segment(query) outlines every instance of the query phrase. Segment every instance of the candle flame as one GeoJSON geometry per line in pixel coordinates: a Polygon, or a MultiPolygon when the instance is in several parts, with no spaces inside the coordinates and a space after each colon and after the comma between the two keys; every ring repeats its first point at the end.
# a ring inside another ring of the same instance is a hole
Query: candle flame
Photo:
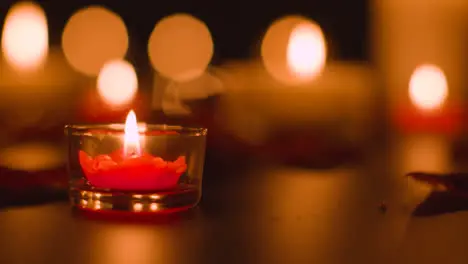
{"type": "Polygon", "coordinates": [[[299,78],[308,80],[313,78],[319,74],[324,67],[326,58],[326,47],[323,34],[319,26],[313,23],[308,22],[306,23],[302,23],[296,26],[291,33],[287,48],[287,63],[290,71],[299,78]]]}
{"type": "Polygon", "coordinates": [[[267,72],[274,78],[284,84],[288,85],[300,85],[311,81],[319,76],[322,72],[325,66],[327,53],[325,37],[320,26],[312,20],[299,16],[286,16],[274,22],[266,32],[261,45],[261,53],[263,64],[267,72]]]}
{"type": "Polygon", "coordinates": [[[416,68],[411,77],[409,85],[409,97],[413,104],[417,107],[424,110],[434,110],[441,107],[445,101],[448,95],[448,87],[446,78],[444,72],[438,67],[434,65],[426,64],[416,68]]]}
{"type": "Polygon", "coordinates": [[[140,155],[141,153],[139,130],[137,122],[136,116],[133,110],[131,110],[127,116],[124,131],[124,156],[140,155]]]}
{"type": "Polygon", "coordinates": [[[6,17],[3,29],[2,42],[2,50],[7,61],[12,66],[21,70],[31,70],[36,68],[43,63],[48,52],[48,32],[46,15],[40,6],[36,4],[28,2],[22,2],[12,7],[6,17]]]}
{"type": "Polygon", "coordinates": [[[62,39],[62,48],[66,59],[74,69],[86,75],[94,77],[98,75],[100,70],[106,62],[116,59],[123,59],[127,53],[129,40],[126,26],[122,18],[114,12],[104,7],[95,5],[91,5],[78,10],[70,17],[63,30],[62,39]]]}

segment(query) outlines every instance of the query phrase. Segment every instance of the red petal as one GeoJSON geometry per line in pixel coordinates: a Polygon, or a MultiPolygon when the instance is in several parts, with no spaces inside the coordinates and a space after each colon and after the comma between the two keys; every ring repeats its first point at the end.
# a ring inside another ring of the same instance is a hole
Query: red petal
{"type": "Polygon", "coordinates": [[[103,160],[99,162],[97,166],[97,169],[102,171],[103,170],[107,170],[111,169],[117,165],[117,163],[111,160],[103,160]]]}
{"type": "Polygon", "coordinates": [[[98,170],[101,162],[106,161],[112,161],[111,157],[107,155],[99,155],[94,158],[92,168],[93,166],[93,170],[98,170]]]}
{"type": "Polygon", "coordinates": [[[117,162],[118,163],[122,162],[123,161],[123,157],[124,153],[123,149],[118,149],[116,150],[109,155],[113,161],[117,162]]]}
{"type": "Polygon", "coordinates": [[[173,171],[179,171],[184,172],[187,166],[186,164],[185,157],[186,156],[181,156],[173,162],[168,162],[168,169],[169,169],[173,171]]]}
{"type": "Polygon", "coordinates": [[[85,173],[92,172],[93,170],[93,159],[85,152],[80,150],[79,153],[79,161],[82,168],[85,172],[85,173]]]}
{"type": "Polygon", "coordinates": [[[163,169],[167,167],[168,163],[161,158],[159,157],[155,157],[157,158],[153,158],[153,163],[157,169],[163,169]]]}

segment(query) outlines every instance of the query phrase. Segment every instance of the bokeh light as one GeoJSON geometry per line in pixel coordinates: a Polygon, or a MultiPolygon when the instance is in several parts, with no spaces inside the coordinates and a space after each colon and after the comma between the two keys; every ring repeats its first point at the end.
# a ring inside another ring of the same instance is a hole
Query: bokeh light
{"type": "Polygon", "coordinates": [[[320,72],[325,63],[326,53],[323,35],[319,27],[314,24],[305,23],[297,26],[291,34],[288,45],[287,54],[287,60],[289,69],[295,74],[303,78],[312,78],[320,72]]]}
{"type": "Polygon", "coordinates": [[[48,143],[38,142],[33,142],[31,143],[26,143],[6,148],[0,150],[0,165],[13,169],[29,171],[34,171],[55,168],[62,165],[64,162],[64,156],[60,148],[48,143]]]}
{"type": "Polygon", "coordinates": [[[150,60],[154,68],[162,75],[173,80],[181,82],[189,81],[202,75],[210,62],[213,54],[213,43],[211,35],[207,26],[200,20],[188,14],[174,14],[163,19],[157,23],[150,37],[148,44],[148,52],[150,60]]]}
{"type": "Polygon", "coordinates": [[[104,65],[101,70],[98,77],[97,82],[98,93],[106,103],[115,107],[123,106],[131,102],[134,98],[136,94],[138,86],[138,79],[134,67],[128,62],[124,60],[112,60],[104,65]]]}
{"type": "Polygon", "coordinates": [[[97,76],[100,70],[105,63],[111,60],[124,58],[128,48],[128,33],[124,22],[120,16],[109,10],[99,6],[90,6],[78,11],[70,18],[65,27],[62,37],[62,46],[66,57],[71,66],[78,71],[90,76],[97,76]]]}
{"type": "Polygon", "coordinates": [[[7,14],[3,28],[2,43],[2,49],[4,57],[8,63],[16,69],[21,70],[33,70],[43,63],[48,53],[48,28],[46,16],[42,8],[33,2],[20,2],[12,7],[7,14]]]}
{"type": "Polygon", "coordinates": [[[448,87],[444,72],[439,67],[429,64],[425,64],[416,68],[411,77],[409,85],[409,95],[412,102],[416,107],[426,110],[432,110],[441,107],[445,101],[448,95],[448,87]]]}
{"type": "Polygon", "coordinates": [[[266,69],[274,78],[283,83],[292,85],[310,81],[318,76],[322,71],[326,62],[326,45],[324,36],[320,27],[312,21],[303,17],[297,16],[288,16],[275,21],[267,31],[263,39],[261,49],[261,54],[264,65],[266,69]]]}

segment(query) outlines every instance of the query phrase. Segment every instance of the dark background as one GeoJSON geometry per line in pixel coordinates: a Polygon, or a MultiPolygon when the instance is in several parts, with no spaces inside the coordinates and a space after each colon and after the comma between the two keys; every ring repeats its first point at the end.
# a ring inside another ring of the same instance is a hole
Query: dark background
{"type": "MultiPolygon", "coordinates": [[[[48,17],[50,40],[51,45],[59,45],[62,31],[66,22],[71,15],[79,9],[89,5],[102,5],[119,14],[126,23],[130,37],[129,58],[137,65],[143,65],[148,64],[146,46],[149,36],[157,21],[170,14],[182,12],[192,14],[206,23],[210,30],[215,44],[215,53],[212,63],[216,65],[230,59],[246,59],[254,56],[257,52],[262,35],[273,21],[285,15],[296,14],[311,18],[320,24],[327,39],[330,59],[351,60],[367,60],[369,56],[368,47],[368,12],[367,1],[363,0],[348,1],[338,0],[326,0],[252,1],[242,0],[226,1],[117,1],[37,1],[44,9],[48,17]]],[[[16,1],[0,1],[0,19],[3,21],[9,7],[16,1]]]]}

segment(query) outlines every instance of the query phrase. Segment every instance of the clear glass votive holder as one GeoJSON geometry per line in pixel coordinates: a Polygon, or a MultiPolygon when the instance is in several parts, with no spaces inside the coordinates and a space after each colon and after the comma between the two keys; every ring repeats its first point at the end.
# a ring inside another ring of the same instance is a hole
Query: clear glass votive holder
{"type": "Polygon", "coordinates": [[[124,124],[109,124],[107,125],[69,125],[65,127],[65,133],[68,139],[69,194],[72,205],[80,209],[94,211],[113,211],[141,213],[161,213],[182,211],[196,206],[201,197],[202,189],[202,178],[205,155],[207,129],[201,128],[189,128],[178,126],[143,124],[138,127],[139,137],[138,146],[134,146],[131,150],[125,143],[125,133],[124,124]]]}

